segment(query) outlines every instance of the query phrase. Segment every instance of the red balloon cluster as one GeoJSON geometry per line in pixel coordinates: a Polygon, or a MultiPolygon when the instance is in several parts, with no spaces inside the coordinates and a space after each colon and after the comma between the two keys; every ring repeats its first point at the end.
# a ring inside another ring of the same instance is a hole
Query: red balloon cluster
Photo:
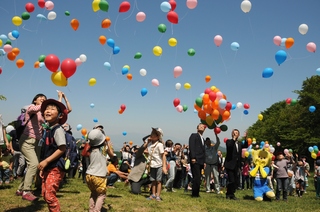
{"type": "Polygon", "coordinates": [[[167,14],[167,17],[168,21],[174,24],[178,24],[178,14],[174,11],[176,7],[176,3],[175,0],[170,0],[169,3],[171,6],[171,12],[170,10],[167,14]]]}
{"type": "Polygon", "coordinates": [[[68,58],[62,61],[61,65],[60,67],[60,62],[59,58],[55,55],[53,54],[51,54],[47,55],[44,61],[46,68],[52,72],[55,72],[59,69],[59,65],[63,74],[66,78],[70,78],[76,71],[76,66],[77,68],[75,61],[72,59],[68,58]]]}

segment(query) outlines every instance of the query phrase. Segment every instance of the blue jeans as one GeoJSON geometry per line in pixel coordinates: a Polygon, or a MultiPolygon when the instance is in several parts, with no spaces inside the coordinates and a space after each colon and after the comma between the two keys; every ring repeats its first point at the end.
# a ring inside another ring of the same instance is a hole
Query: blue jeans
{"type": "Polygon", "coordinates": [[[176,171],[176,162],[173,160],[172,160],[169,162],[170,166],[168,174],[168,179],[165,185],[166,188],[170,190],[172,189],[174,180],[175,179],[176,171]]]}
{"type": "Polygon", "coordinates": [[[107,185],[109,186],[113,186],[115,182],[119,179],[119,176],[117,174],[113,173],[112,173],[108,176],[107,177],[107,185]]]}
{"type": "Polygon", "coordinates": [[[4,182],[2,181],[9,182],[10,180],[10,170],[9,168],[7,169],[0,168],[0,182],[4,182]]]}
{"type": "Polygon", "coordinates": [[[276,198],[278,200],[280,200],[280,193],[282,190],[283,194],[283,200],[287,200],[287,194],[288,190],[289,180],[288,178],[278,178],[276,179],[277,183],[276,198]]]}

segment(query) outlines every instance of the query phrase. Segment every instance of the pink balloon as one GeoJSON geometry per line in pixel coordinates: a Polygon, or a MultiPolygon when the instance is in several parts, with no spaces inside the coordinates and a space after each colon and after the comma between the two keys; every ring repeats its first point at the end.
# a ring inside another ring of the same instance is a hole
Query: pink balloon
{"type": "Polygon", "coordinates": [[[286,154],[286,156],[289,152],[289,150],[288,149],[284,149],[284,154],[286,154]]]}
{"type": "Polygon", "coordinates": [[[176,110],[181,113],[183,110],[183,106],[179,105],[176,107],[176,110]]]}
{"type": "Polygon", "coordinates": [[[138,12],[136,15],[136,20],[139,22],[143,22],[145,20],[146,16],[147,15],[143,12],[138,12]]]}
{"type": "Polygon", "coordinates": [[[156,79],[152,79],[152,85],[155,86],[159,86],[159,81],[156,79]]]}
{"type": "Polygon", "coordinates": [[[306,46],[306,47],[309,52],[313,52],[313,54],[316,50],[316,44],[312,42],[309,42],[306,46]]]}
{"type": "Polygon", "coordinates": [[[277,146],[280,146],[281,145],[280,142],[277,142],[277,146]]]}
{"type": "Polygon", "coordinates": [[[54,7],[54,3],[52,1],[49,1],[45,2],[45,8],[48,10],[52,10],[54,7]]]}
{"type": "Polygon", "coordinates": [[[275,36],[273,39],[274,44],[278,46],[282,45],[281,44],[281,40],[283,39],[279,36],[275,36]]]}
{"type": "Polygon", "coordinates": [[[76,58],[75,60],[76,66],[80,66],[82,63],[83,62],[79,59],[81,58],[76,58]]]}
{"type": "Polygon", "coordinates": [[[12,50],[12,46],[8,44],[7,44],[3,46],[4,51],[7,53],[11,52],[12,50]]]}
{"type": "Polygon", "coordinates": [[[219,47],[222,43],[223,39],[222,36],[218,35],[217,34],[214,38],[214,42],[217,47],[219,47]]]}
{"type": "Polygon", "coordinates": [[[182,68],[179,66],[177,66],[175,67],[173,73],[174,71],[174,78],[175,78],[179,77],[182,73],[182,68]]]}
{"type": "Polygon", "coordinates": [[[189,9],[194,9],[197,5],[197,0],[187,0],[186,4],[189,9]]]}
{"type": "Polygon", "coordinates": [[[122,104],[120,107],[122,111],[125,111],[126,107],[126,105],[122,104]]]}

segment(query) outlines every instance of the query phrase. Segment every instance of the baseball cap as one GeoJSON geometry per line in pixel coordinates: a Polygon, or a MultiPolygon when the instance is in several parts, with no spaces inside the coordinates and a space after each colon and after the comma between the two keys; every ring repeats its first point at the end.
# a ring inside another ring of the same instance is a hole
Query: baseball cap
{"type": "Polygon", "coordinates": [[[11,125],[8,125],[5,129],[7,134],[8,134],[12,131],[16,129],[11,125]]]}
{"type": "Polygon", "coordinates": [[[105,135],[101,132],[102,131],[98,129],[95,129],[91,130],[88,134],[89,145],[92,146],[98,146],[102,144],[105,140],[105,135]]]}

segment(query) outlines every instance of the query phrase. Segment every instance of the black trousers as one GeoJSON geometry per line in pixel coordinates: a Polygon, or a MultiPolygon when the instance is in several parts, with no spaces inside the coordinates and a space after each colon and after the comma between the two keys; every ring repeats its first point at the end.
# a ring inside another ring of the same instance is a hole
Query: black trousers
{"type": "Polygon", "coordinates": [[[236,169],[226,169],[228,177],[227,191],[226,196],[230,196],[231,197],[235,196],[235,193],[237,188],[237,184],[239,180],[238,177],[238,167],[234,168],[236,169]]]}
{"type": "Polygon", "coordinates": [[[201,171],[204,167],[204,165],[201,165],[197,163],[191,163],[191,170],[193,178],[192,191],[192,196],[196,197],[199,196],[201,181],[201,171]]]}

